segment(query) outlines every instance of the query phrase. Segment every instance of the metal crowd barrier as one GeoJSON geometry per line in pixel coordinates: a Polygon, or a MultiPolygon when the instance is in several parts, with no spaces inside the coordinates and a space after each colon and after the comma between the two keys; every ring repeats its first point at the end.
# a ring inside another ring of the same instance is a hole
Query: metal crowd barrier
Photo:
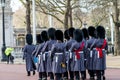
{"type": "Polygon", "coordinates": [[[22,58],[23,56],[23,52],[22,51],[23,47],[21,46],[12,47],[14,48],[14,52],[13,50],[11,54],[15,57],[13,58],[22,58]]]}

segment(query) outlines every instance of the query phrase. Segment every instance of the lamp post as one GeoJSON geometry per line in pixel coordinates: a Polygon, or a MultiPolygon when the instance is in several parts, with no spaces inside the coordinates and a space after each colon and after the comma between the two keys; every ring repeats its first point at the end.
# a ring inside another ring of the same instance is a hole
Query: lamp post
{"type": "Polygon", "coordinates": [[[32,0],[33,13],[33,43],[36,44],[36,19],[35,6],[35,0],[32,0]]]}
{"type": "Polygon", "coordinates": [[[2,25],[3,29],[2,27],[3,31],[3,35],[1,36],[3,36],[3,40],[2,51],[2,57],[1,61],[6,61],[6,57],[4,53],[6,48],[5,39],[5,20],[4,22],[5,18],[4,20],[4,14],[5,4],[5,0],[1,0],[0,3],[1,3],[2,13],[2,25]]]}

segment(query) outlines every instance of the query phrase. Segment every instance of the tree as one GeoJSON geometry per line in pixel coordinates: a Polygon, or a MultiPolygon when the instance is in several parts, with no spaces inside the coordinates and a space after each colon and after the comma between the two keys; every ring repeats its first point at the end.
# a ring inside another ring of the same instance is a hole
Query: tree
{"type": "Polygon", "coordinates": [[[77,6],[76,3],[80,0],[73,0],[75,1],[71,0],[36,0],[36,4],[37,8],[38,11],[47,15],[50,15],[56,19],[63,24],[65,29],[67,29],[69,27],[73,27],[73,17],[72,19],[73,15],[72,13],[74,9],[79,8],[80,8],[79,3],[77,6]],[[64,17],[64,21],[62,18],[61,20],[61,17],[58,17],[59,14],[63,16],[62,17],[64,17]]]}
{"type": "Polygon", "coordinates": [[[30,13],[31,13],[30,10],[30,3],[31,1],[30,0],[26,0],[26,22],[27,26],[26,24],[27,32],[27,33],[31,33],[31,24],[30,13]]]}
{"type": "Polygon", "coordinates": [[[115,55],[120,55],[120,49],[119,51],[120,47],[120,36],[119,38],[120,34],[120,29],[119,31],[120,24],[119,15],[119,11],[120,9],[117,7],[120,6],[120,1],[118,0],[87,0],[87,5],[88,3],[90,8],[92,8],[90,7],[94,8],[94,9],[98,7],[103,8],[109,9],[108,8],[112,5],[109,5],[109,3],[113,3],[114,11],[114,13],[112,14],[114,25],[115,23],[115,45],[114,43],[115,47],[115,55]],[[90,6],[91,4],[91,7],[90,6]]]}
{"type": "Polygon", "coordinates": [[[120,29],[119,31],[120,23],[119,16],[119,12],[120,8],[119,10],[118,5],[119,7],[118,2],[119,4],[118,0],[114,0],[113,2],[114,10],[115,8],[115,13],[113,19],[115,26],[115,55],[120,55],[120,36],[119,38],[120,34],[120,29]]]}
{"type": "MultiPolygon", "coordinates": [[[[71,0],[35,0],[36,2],[36,10],[37,12],[40,11],[38,12],[43,13],[47,15],[51,15],[54,19],[58,20],[62,25],[63,23],[64,28],[73,27],[73,19],[74,21],[73,17],[75,16],[76,18],[77,16],[76,21],[80,22],[79,21],[82,23],[80,17],[78,17],[78,13],[76,17],[76,14],[74,15],[75,12],[73,11],[76,9],[80,10],[79,1],[80,0],[73,0],[75,1],[71,0]],[[58,16],[59,15],[61,16],[58,16]]],[[[26,8],[27,8],[26,6],[26,2],[25,4],[24,0],[20,0],[26,8]]]]}

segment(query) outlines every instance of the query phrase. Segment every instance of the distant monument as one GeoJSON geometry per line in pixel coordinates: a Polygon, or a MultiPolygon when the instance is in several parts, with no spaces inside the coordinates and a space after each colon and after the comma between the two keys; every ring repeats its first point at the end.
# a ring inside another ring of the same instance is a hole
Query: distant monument
{"type": "MultiPolygon", "coordinates": [[[[13,44],[14,40],[13,42],[13,25],[12,24],[13,16],[12,7],[11,9],[10,4],[11,0],[6,0],[5,5],[5,11],[4,9],[5,13],[4,11],[5,15],[4,13],[5,21],[5,40],[6,46],[13,46],[14,42],[13,44]]],[[[3,40],[2,42],[3,38],[3,36],[2,38],[3,34],[2,27],[3,29],[2,20],[2,9],[0,6],[0,57],[1,55],[1,49],[3,45],[3,40]]]]}

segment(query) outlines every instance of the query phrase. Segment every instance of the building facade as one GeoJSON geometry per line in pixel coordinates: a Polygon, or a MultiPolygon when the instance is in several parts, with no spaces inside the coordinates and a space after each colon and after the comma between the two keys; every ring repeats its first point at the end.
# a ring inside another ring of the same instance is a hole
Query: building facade
{"type": "MultiPolygon", "coordinates": [[[[6,44],[6,46],[13,46],[14,45],[14,36],[13,36],[13,25],[12,25],[12,20],[13,20],[12,14],[13,15],[12,8],[10,7],[10,2],[11,0],[6,0],[6,3],[5,3],[5,9],[4,9],[4,24],[5,24],[5,44],[6,44]]],[[[2,18],[2,8],[0,7],[0,38],[1,40],[0,40],[0,51],[1,51],[1,49],[3,45],[3,23],[2,22],[3,21],[3,18],[2,18]]],[[[1,52],[0,52],[1,53],[1,52]]],[[[1,54],[0,55],[1,55],[1,54]]]]}

